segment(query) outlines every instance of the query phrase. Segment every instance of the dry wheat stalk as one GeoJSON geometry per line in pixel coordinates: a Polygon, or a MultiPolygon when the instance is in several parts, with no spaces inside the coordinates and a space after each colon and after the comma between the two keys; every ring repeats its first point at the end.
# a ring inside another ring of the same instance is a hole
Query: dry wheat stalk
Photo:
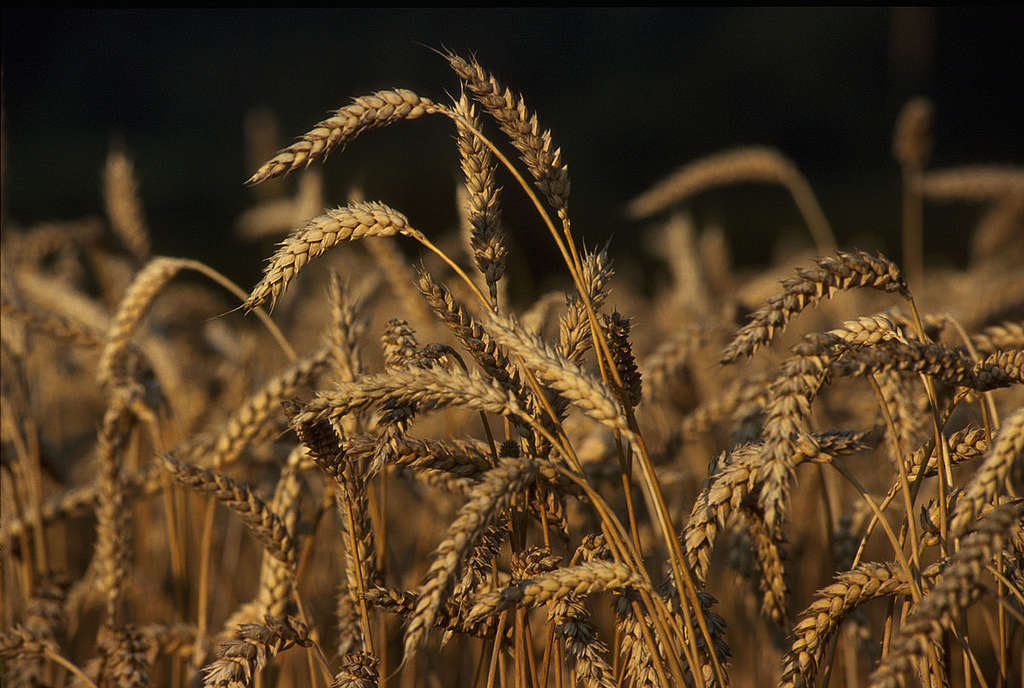
{"type": "Polygon", "coordinates": [[[425,270],[419,270],[419,288],[431,309],[445,324],[460,341],[465,349],[470,353],[487,375],[517,396],[522,404],[526,400],[516,371],[511,366],[505,353],[499,349],[494,339],[466,309],[462,304],[456,301],[449,290],[435,281],[425,270]]]}
{"type": "Polygon", "coordinates": [[[631,326],[630,320],[621,315],[617,310],[610,315],[603,315],[602,325],[607,339],[613,362],[623,385],[622,392],[622,402],[632,407],[638,406],[642,398],[642,378],[637,366],[629,338],[631,326]]]}
{"type": "Polygon", "coordinates": [[[379,90],[374,94],[355,98],[351,104],[340,108],[330,117],[320,122],[295,143],[277,153],[275,157],[263,164],[245,183],[252,185],[286,174],[325,156],[339,144],[343,147],[366,131],[390,125],[399,121],[412,119],[438,111],[433,102],[406,89],[379,90]]]}
{"type": "Polygon", "coordinates": [[[971,265],[984,264],[984,263],[1013,265],[1019,263],[1021,258],[1020,242],[1013,241],[1024,229],[1024,190],[1009,196],[995,203],[982,215],[972,235],[970,247],[971,265]]]}
{"type": "MultiPolygon", "coordinates": [[[[686,546],[686,554],[695,576],[702,583],[706,581],[710,563],[710,556],[720,528],[724,528],[729,518],[758,487],[758,473],[761,445],[753,444],[735,448],[716,461],[717,469],[711,474],[694,502],[690,516],[679,537],[686,546]]],[[[873,446],[875,433],[838,433],[814,436],[815,453],[798,455],[796,461],[828,462],[832,456],[858,452],[873,446]]]]}
{"type": "Polygon", "coordinates": [[[789,623],[789,587],[786,581],[785,561],[787,558],[783,549],[784,539],[770,533],[761,514],[755,508],[741,507],[737,512],[744,525],[753,550],[758,587],[761,593],[761,613],[775,623],[786,628],[789,623]]]}
{"type": "MultiPolygon", "coordinates": [[[[307,169],[300,175],[296,192],[294,197],[280,198],[270,198],[241,214],[236,221],[236,233],[240,238],[253,240],[268,236],[277,236],[306,222],[322,210],[323,184],[322,175],[319,170],[307,169]]],[[[271,188],[269,186],[259,186],[257,190],[271,188]]]]}
{"type": "MultiPolygon", "coordinates": [[[[559,351],[572,362],[580,364],[590,347],[592,339],[589,318],[585,307],[578,294],[572,293],[566,297],[566,311],[559,323],[559,351]]],[[[586,294],[596,313],[601,307],[609,294],[610,284],[614,272],[606,247],[595,253],[587,253],[584,258],[580,278],[586,294]]]]}
{"type": "Polygon", "coordinates": [[[652,399],[660,399],[659,394],[665,390],[676,378],[689,362],[694,353],[706,342],[708,333],[706,328],[699,325],[678,328],[675,332],[644,359],[640,367],[643,379],[647,381],[647,398],[652,399]]]}
{"type": "Polygon", "coordinates": [[[340,276],[332,271],[329,287],[329,297],[331,305],[331,326],[328,332],[328,340],[331,350],[331,364],[338,381],[353,381],[363,373],[359,345],[359,339],[365,329],[365,324],[361,322],[363,303],[350,297],[347,289],[343,289],[340,276]]]}
{"type": "MultiPolygon", "coordinates": [[[[104,488],[100,481],[69,489],[62,493],[50,496],[41,503],[38,513],[30,512],[22,515],[18,518],[4,519],[3,527],[0,531],[0,544],[6,545],[28,529],[35,528],[40,524],[47,524],[81,516],[96,507],[104,488]]],[[[160,473],[154,464],[146,464],[140,471],[120,476],[121,486],[129,496],[146,495],[151,494],[161,488],[160,473]]]]}
{"type": "Polygon", "coordinates": [[[938,641],[944,625],[951,624],[958,615],[977,599],[979,578],[985,566],[1002,547],[1012,530],[1021,529],[1024,515],[1024,503],[1018,500],[990,511],[975,524],[971,534],[962,541],[961,548],[950,559],[939,575],[932,589],[922,599],[916,610],[904,622],[894,635],[888,652],[870,677],[870,687],[875,688],[895,688],[900,685],[900,678],[911,670],[915,658],[923,658],[927,652],[930,642],[938,641]]]}
{"type": "Polygon", "coordinates": [[[106,334],[106,340],[98,365],[98,379],[102,384],[110,380],[112,362],[120,350],[127,344],[132,334],[151,305],[153,300],[174,275],[187,266],[187,261],[164,257],[153,258],[142,270],[137,273],[118,305],[117,312],[106,334]]]}
{"type": "Polygon", "coordinates": [[[905,104],[898,115],[895,127],[893,143],[893,157],[904,166],[923,170],[930,156],[932,145],[932,124],[933,108],[931,103],[927,98],[917,97],[910,100],[905,104]]]}
{"type": "Polygon", "coordinates": [[[513,497],[521,491],[533,480],[537,470],[534,462],[520,458],[504,458],[497,466],[482,477],[481,481],[471,492],[469,498],[434,553],[433,561],[419,590],[419,598],[405,633],[405,658],[411,658],[424,641],[427,631],[434,623],[446,592],[453,583],[452,579],[477,541],[495,516],[509,504],[513,497]]]}
{"type": "Polygon", "coordinates": [[[107,623],[115,625],[119,622],[123,583],[128,574],[131,557],[131,522],[125,494],[120,478],[123,461],[121,453],[131,431],[134,419],[129,408],[130,402],[124,393],[115,393],[104,416],[98,438],[97,452],[100,463],[100,475],[101,495],[97,502],[97,543],[95,553],[95,561],[100,573],[98,588],[105,598],[107,623]]]}
{"type": "Polygon", "coordinates": [[[99,686],[114,686],[126,688],[145,688],[149,686],[148,663],[147,657],[148,647],[147,639],[140,629],[133,625],[105,631],[100,639],[99,648],[102,661],[99,680],[99,686]]]}

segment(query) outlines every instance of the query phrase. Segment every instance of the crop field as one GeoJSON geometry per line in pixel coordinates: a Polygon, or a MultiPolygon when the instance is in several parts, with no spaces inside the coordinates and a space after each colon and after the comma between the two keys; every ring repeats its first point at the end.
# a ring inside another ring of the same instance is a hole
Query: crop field
{"type": "Polygon", "coordinates": [[[102,217],[4,224],[2,252],[2,482],[0,486],[0,673],[6,686],[145,686],[613,688],[617,686],[1022,686],[1024,675],[1024,168],[1000,164],[933,167],[935,107],[922,97],[904,103],[886,144],[900,173],[898,259],[839,240],[809,177],[779,148],[745,144],[691,161],[631,197],[612,242],[597,242],[575,223],[569,157],[530,98],[530,83],[509,84],[480,58],[442,48],[422,52],[450,68],[450,80],[429,93],[394,87],[358,94],[280,148],[276,119],[263,110],[246,120],[252,203],[236,218],[236,239],[266,249],[257,281],[241,285],[200,256],[157,256],[132,147],[115,142],[102,165],[102,217]],[[351,187],[339,199],[324,185],[324,170],[346,164],[349,143],[370,152],[382,129],[414,150],[428,131],[412,119],[443,129],[458,161],[452,228],[351,187]],[[686,211],[693,200],[728,187],[734,199],[763,187],[778,190],[797,214],[803,238],[755,269],[733,260],[727,228],[686,211]],[[980,209],[962,228],[965,252],[946,265],[927,260],[927,212],[964,204],[980,209]],[[540,252],[558,256],[550,278],[515,281],[540,252]]]}

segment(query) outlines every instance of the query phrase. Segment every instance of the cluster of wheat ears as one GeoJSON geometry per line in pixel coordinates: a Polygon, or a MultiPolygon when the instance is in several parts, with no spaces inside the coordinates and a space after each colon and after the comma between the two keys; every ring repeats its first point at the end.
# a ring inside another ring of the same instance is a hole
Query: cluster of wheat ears
{"type": "Polygon", "coordinates": [[[253,238],[288,230],[248,295],[207,264],[153,255],[131,164],[122,151],[111,152],[104,175],[107,218],[5,231],[3,247],[3,446],[1,667],[8,685],[166,686],[717,686],[734,685],[1008,686],[1024,680],[1024,206],[1024,170],[995,167],[929,170],[930,108],[924,100],[909,103],[896,122],[894,154],[903,172],[904,269],[882,255],[837,249],[826,217],[798,168],[771,148],[736,149],[689,165],[637,198],[627,210],[636,219],[656,218],[649,244],[672,278],[651,297],[615,278],[607,250],[591,250],[571,231],[568,169],[552,136],[524,103],[473,60],[446,53],[464,94],[448,106],[399,88],[354,99],[265,163],[250,179],[260,203],[239,220],[239,234],[253,238]],[[462,172],[462,232],[443,238],[383,203],[358,200],[324,211],[316,163],[370,130],[436,114],[454,123],[462,172]],[[711,187],[742,182],[777,184],[791,193],[820,255],[793,252],[756,277],[732,270],[722,230],[667,211],[711,187]],[[529,199],[565,262],[568,289],[510,302],[506,264],[516,243],[502,217],[498,176],[529,199]],[[983,206],[965,268],[923,270],[923,207],[954,200],[983,206]],[[424,249],[412,267],[395,244],[399,235],[424,249]],[[275,179],[302,170],[294,196],[275,179]]]}

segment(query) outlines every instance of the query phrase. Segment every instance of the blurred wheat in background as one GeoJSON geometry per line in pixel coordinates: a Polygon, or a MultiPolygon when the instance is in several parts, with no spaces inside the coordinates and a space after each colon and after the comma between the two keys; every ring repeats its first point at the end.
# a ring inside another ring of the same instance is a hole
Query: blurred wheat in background
{"type": "Polygon", "coordinates": [[[1024,679],[1024,169],[1006,166],[931,168],[933,107],[923,99],[908,101],[894,125],[892,151],[902,174],[902,261],[838,242],[810,181],[780,149],[739,147],[687,164],[633,199],[627,214],[644,225],[642,243],[672,278],[652,292],[617,276],[610,253],[572,225],[569,169],[556,138],[525,99],[474,59],[442,51],[458,82],[452,98],[397,88],[355,97],[275,154],[277,121],[264,110],[246,119],[255,203],[237,218],[238,237],[280,239],[253,288],[240,287],[206,262],[153,255],[145,203],[127,148],[112,147],[103,174],[105,218],[4,229],[2,256],[2,608],[0,664],[7,685],[165,686],[815,686],[1011,686],[1024,679]],[[351,188],[348,199],[325,198],[320,165],[344,165],[347,144],[422,117],[453,127],[459,162],[458,229],[451,232],[351,188]],[[742,183],[779,186],[789,194],[816,250],[794,250],[757,273],[735,268],[721,226],[699,224],[686,210],[689,200],[715,187],[742,183]],[[563,263],[560,289],[529,294],[507,269],[520,221],[504,220],[503,201],[525,198],[563,263]],[[936,268],[925,260],[924,207],[950,202],[982,205],[964,268],[936,268]]]}

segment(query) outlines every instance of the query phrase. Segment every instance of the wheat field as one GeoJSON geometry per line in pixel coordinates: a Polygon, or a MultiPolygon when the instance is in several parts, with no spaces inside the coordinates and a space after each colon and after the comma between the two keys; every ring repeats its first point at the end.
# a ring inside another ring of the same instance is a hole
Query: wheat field
{"type": "Polygon", "coordinates": [[[277,241],[255,286],[240,285],[195,258],[155,256],[130,152],[113,146],[104,165],[105,218],[4,229],[2,252],[2,481],[0,669],[9,686],[590,686],[1024,686],[1024,214],[1024,169],[1004,166],[930,167],[932,104],[908,101],[893,126],[892,153],[902,175],[902,260],[839,244],[810,181],[782,150],[741,147],[688,163],[635,197],[625,211],[671,279],[650,293],[616,274],[613,246],[595,246],[572,224],[569,169],[557,141],[525,98],[475,60],[442,50],[457,87],[452,98],[391,89],[358,96],[265,160],[246,182],[258,193],[234,229],[242,241],[277,241]],[[320,166],[344,163],[348,143],[421,117],[450,128],[459,154],[458,229],[450,232],[352,189],[346,199],[325,198],[320,166]],[[732,265],[724,226],[699,226],[685,210],[691,198],[725,185],[771,185],[788,192],[812,244],[755,273],[732,265]],[[503,198],[527,200],[536,222],[564,260],[559,289],[527,294],[508,269],[515,222],[503,222],[503,198]],[[935,268],[924,261],[924,207],[952,202],[982,208],[963,268],[935,268]]]}

